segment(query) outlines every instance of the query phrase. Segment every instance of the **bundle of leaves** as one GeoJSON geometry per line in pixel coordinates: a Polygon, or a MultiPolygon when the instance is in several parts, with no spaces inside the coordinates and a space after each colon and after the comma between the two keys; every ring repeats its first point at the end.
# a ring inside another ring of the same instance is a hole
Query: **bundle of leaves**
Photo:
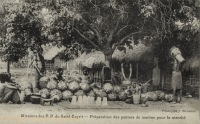
{"type": "Polygon", "coordinates": [[[90,84],[90,81],[87,79],[83,79],[82,78],[81,83],[85,83],[90,84]]]}
{"type": "Polygon", "coordinates": [[[107,93],[111,93],[113,91],[113,87],[110,83],[106,83],[105,85],[104,83],[103,90],[107,93]]]}
{"type": "Polygon", "coordinates": [[[120,93],[119,91],[118,97],[120,101],[125,101],[127,98],[127,93],[125,91],[121,91],[120,93]]]}
{"type": "Polygon", "coordinates": [[[113,87],[113,91],[114,93],[118,93],[122,90],[120,86],[118,85],[114,86],[113,87]]]}
{"type": "Polygon", "coordinates": [[[170,102],[174,101],[173,100],[173,94],[165,94],[165,101],[170,102]]]}
{"type": "Polygon", "coordinates": [[[96,90],[95,93],[97,97],[102,97],[100,98],[107,97],[106,91],[105,93],[101,88],[100,90],[96,90]]]}
{"type": "Polygon", "coordinates": [[[63,95],[62,99],[67,100],[68,100],[72,99],[73,93],[71,91],[67,90],[66,90],[62,92],[62,97],[63,95]]]}
{"type": "Polygon", "coordinates": [[[73,95],[76,96],[84,96],[85,94],[83,90],[79,90],[73,95]]]}
{"type": "Polygon", "coordinates": [[[148,92],[147,95],[149,101],[157,101],[158,100],[158,96],[157,93],[153,92],[148,92]]]}
{"type": "Polygon", "coordinates": [[[59,81],[58,85],[58,89],[62,91],[63,91],[67,89],[67,85],[66,82],[63,81],[59,81]]]}
{"type": "Polygon", "coordinates": [[[85,92],[91,91],[90,90],[91,88],[89,84],[87,83],[80,83],[80,88],[85,92]]]}
{"type": "Polygon", "coordinates": [[[117,94],[115,93],[112,93],[108,94],[108,100],[111,101],[116,101],[117,99],[117,94]]]}
{"type": "Polygon", "coordinates": [[[49,98],[50,96],[50,91],[46,88],[42,89],[38,92],[40,93],[42,98],[49,98]]]}
{"type": "Polygon", "coordinates": [[[158,96],[158,100],[164,100],[165,98],[165,93],[162,91],[155,91],[155,92],[158,96]]]}
{"type": "Polygon", "coordinates": [[[87,96],[94,97],[96,96],[95,92],[92,90],[90,90],[87,94],[87,96]]]}
{"type": "Polygon", "coordinates": [[[50,91],[50,97],[53,98],[54,98],[54,100],[58,102],[59,101],[61,100],[62,96],[62,92],[61,91],[57,89],[54,89],[50,91]]]}
{"type": "Polygon", "coordinates": [[[77,91],[77,89],[78,91],[80,87],[78,83],[79,82],[73,81],[71,83],[70,82],[68,86],[69,90],[71,90],[73,92],[77,91]]]}
{"type": "Polygon", "coordinates": [[[50,80],[47,85],[47,88],[51,90],[56,89],[58,85],[58,84],[54,79],[50,79],[50,80]]]}
{"type": "Polygon", "coordinates": [[[98,82],[94,82],[89,85],[93,88],[101,88],[101,83],[98,82]]]}

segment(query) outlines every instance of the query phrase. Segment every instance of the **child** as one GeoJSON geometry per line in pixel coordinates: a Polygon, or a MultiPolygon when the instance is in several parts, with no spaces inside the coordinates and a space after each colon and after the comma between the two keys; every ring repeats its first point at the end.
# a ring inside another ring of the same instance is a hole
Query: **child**
{"type": "Polygon", "coordinates": [[[63,72],[64,72],[63,68],[58,68],[57,71],[56,77],[54,77],[54,80],[59,81],[57,82],[61,81],[65,81],[65,79],[63,77],[63,72]]]}

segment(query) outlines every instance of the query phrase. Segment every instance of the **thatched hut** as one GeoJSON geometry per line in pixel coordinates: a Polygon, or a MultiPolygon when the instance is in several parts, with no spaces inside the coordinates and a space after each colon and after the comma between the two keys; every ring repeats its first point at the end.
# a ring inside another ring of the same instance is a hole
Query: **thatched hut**
{"type": "Polygon", "coordinates": [[[58,54],[62,52],[66,49],[64,46],[59,47],[57,46],[43,46],[43,54],[45,61],[46,70],[54,70],[59,67],[65,68],[65,69],[69,68],[67,66],[67,62],[59,57],[58,54]]]}
{"type": "Polygon", "coordinates": [[[87,69],[87,72],[88,70],[90,76],[93,77],[94,81],[99,81],[100,83],[101,79],[101,72],[102,68],[105,64],[105,56],[102,52],[98,51],[94,51],[89,53],[84,53],[74,61],[76,66],[77,66],[79,74],[83,74],[83,70],[86,69],[87,69]]]}
{"type": "Polygon", "coordinates": [[[116,59],[116,63],[120,63],[122,65],[115,66],[114,69],[119,71],[123,73],[124,78],[126,77],[139,79],[139,78],[143,80],[148,80],[146,79],[150,78],[152,69],[153,69],[154,55],[151,47],[145,45],[140,42],[138,44],[134,44],[134,43],[131,44],[132,48],[133,49],[129,49],[128,46],[125,46],[126,48],[125,52],[119,51],[120,50],[115,50],[114,54],[112,56],[115,61],[116,59]],[[124,62],[126,66],[129,66],[130,67],[126,67],[125,68],[125,69],[122,68],[123,64],[124,62]],[[121,71],[124,70],[125,70],[125,72],[121,71]],[[129,65],[126,64],[129,63],[129,65]],[[132,67],[130,68],[131,65],[132,67]],[[118,68],[121,67],[120,69],[118,68]]]}
{"type": "MultiPolygon", "coordinates": [[[[125,52],[117,49],[114,52],[112,56],[113,61],[111,62],[113,72],[117,72],[121,73],[121,63],[130,63],[135,66],[132,66],[133,70],[136,70],[131,74],[131,78],[139,78],[139,74],[140,74],[148,72],[147,70],[151,70],[153,68],[153,64],[154,56],[150,46],[149,47],[141,43],[136,44],[132,43],[132,45],[131,43],[132,49],[129,49],[128,46],[125,46],[126,49],[125,52]],[[141,70],[140,73],[139,72],[139,70],[141,70]]],[[[79,73],[83,73],[80,71],[85,67],[89,68],[90,72],[92,73],[91,75],[95,78],[100,79],[101,77],[101,75],[102,67],[108,64],[106,62],[105,56],[102,52],[98,51],[95,51],[88,54],[84,53],[79,57],[75,60],[76,63],[79,68],[79,73]]],[[[127,73],[128,73],[127,69],[125,69],[127,73]]]]}

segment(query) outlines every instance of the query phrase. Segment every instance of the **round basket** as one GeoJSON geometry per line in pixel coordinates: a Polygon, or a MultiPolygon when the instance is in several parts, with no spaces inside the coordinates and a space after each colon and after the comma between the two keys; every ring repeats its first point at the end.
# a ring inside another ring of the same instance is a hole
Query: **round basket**
{"type": "Polygon", "coordinates": [[[47,87],[48,81],[40,81],[39,83],[40,89],[48,88],[47,87]]]}
{"type": "Polygon", "coordinates": [[[140,94],[133,94],[133,100],[134,104],[139,104],[140,102],[140,94]]]}
{"type": "Polygon", "coordinates": [[[30,99],[33,105],[34,104],[40,104],[41,97],[32,95],[30,99]]]}

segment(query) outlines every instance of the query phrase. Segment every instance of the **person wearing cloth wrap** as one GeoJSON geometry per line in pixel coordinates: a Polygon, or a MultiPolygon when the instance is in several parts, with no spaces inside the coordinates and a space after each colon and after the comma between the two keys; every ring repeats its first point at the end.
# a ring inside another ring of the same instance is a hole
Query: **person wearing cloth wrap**
{"type": "Polygon", "coordinates": [[[38,92],[39,88],[40,90],[39,86],[39,82],[40,78],[44,75],[45,71],[44,57],[42,55],[42,51],[43,53],[42,47],[37,44],[35,44],[33,45],[31,50],[33,51],[33,56],[32,54],[31,60],[32,60],[30,65],[32,65],[34,69],[35,80],[33,84],[33,92],[38,92]]]}
{"type": "Polygon", "coordinates": [[[185,61],[185,60],[182,56],[180,51],[179,48],[178,48],[174,46],[170,49],[170,54],[173,59],[174,59],[173,66],[172,70],[173,70],[172,72],[171,87],[173,91],[173,102],[171,103],[176,103],[178,102],[179,104],[182,100],[182,88],[183,90],[182,81],[182,74],[180,70],[180,67],[181,63],[185,61]],[[177,94],[177,91],[179,91],[179,94],[177,94]]]}

